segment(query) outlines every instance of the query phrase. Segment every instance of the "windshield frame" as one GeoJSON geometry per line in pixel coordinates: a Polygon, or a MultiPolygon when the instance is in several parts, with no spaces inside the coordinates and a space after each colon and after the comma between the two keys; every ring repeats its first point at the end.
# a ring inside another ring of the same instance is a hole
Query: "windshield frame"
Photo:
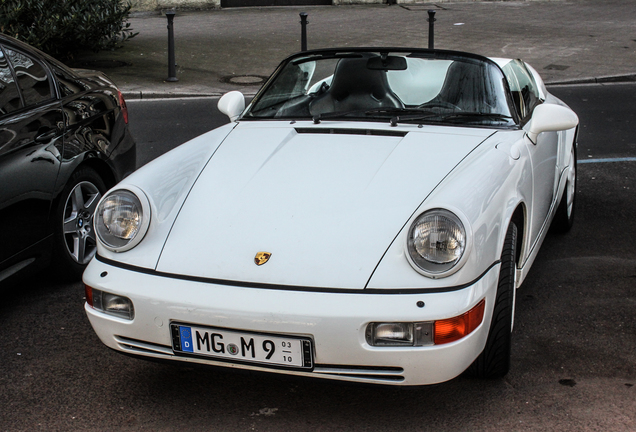
{"type": "MultiPolygon", "coordinates": [[[[252,115],[252,109],[260,103],[278,80],[289,64],[300,65],[316,60],[351,58],[360,58],[374,54],[383,56],[390,55],[403,55],[408,58],[421,59],[460,61],[482,64],[499,75],[501,86],[503,90],[505,101],[499,96],[501,107],[505,107],[509,112],[489,114],[500,114],[508,119],[504,124],[489,124],[465,122],[451,122],[424,115],[419,118],[412,112],[400,119],[400,115],[395,115],[382,117],[362,115],[353,115],[344,111],[339,115],[331,113],[325,117],[331,120],[346,121],[362,121],[381,122],[390,120],[391,124],[412,122],[416,118],[418,123],[429,124],[474,127],[485,127],[499,129],[517,129],[521,127],[519,117],[514,107],[508,83],[504,73],[501,68],[495,61],[480,55],[458,51],[444,50],[437,50],[397,47],[374,47],[320,49],[301,52],[289,56],[283,60],[259,90],[237,121],[300,121],[313,120],[315,124],[321,121],[320,116],[297,115],[276,117],[258,116],[252,115]]],[[[413,111],[413,107],[407,108],[408,111],[413,111]]]]}

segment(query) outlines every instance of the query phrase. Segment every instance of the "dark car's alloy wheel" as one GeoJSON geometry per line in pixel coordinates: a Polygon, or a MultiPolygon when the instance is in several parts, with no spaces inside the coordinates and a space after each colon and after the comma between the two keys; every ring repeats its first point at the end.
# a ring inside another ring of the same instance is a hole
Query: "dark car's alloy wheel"
{"type": "Polygon", "coordinates": [[[98,203],[106,189],[104,183],[95,171],[89,168],[82,168],[73,175],[62,195],[61,206],[58,213],[56,232],[56,239],[62,256],[56,256],[59,266],[58,270],[65,276],[73,278],[78,277],[96,252],[96,238],[93,226],[93,217],[98,203]]]}
{"type": "Polygon", "coordinates": [[[76,185],[71,192],[66,202],[63,222],[64,226],[65,245],[69,254],[74,260],[80,264],[87,264],[94,254],[96,246],[96,241],[94,232],[92,228],[92,220],[94,211],[94,207],[101,197],[101,193],[94,184],[85,181],[76,185]]]}

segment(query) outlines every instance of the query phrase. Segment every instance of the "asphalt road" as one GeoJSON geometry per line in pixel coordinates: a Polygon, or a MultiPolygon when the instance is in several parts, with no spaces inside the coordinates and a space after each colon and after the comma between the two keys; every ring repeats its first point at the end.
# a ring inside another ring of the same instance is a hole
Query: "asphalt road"
{"type": "MultiPolygon", "coordinates": [[[[241,374],[227,370],[200,369],[153,363],[126,357],[105,348],[92,331],[83,311],[83,284],[60,284],[49,280],[45,272],[0,290],[0,431],[81,430],[223,431],[228,430],[286,431],[345,430],[383,431],[472,430],[479,431],[538,430],[581,431],[636,431],[636,281],[636,198],[636,161],[610,162],[596,159],[636,157],[634,134],[636,85],[632,85],[563,87],[550,89],[569,103],[581,117],[579,157],[580,163],[575,226],[568,235],[549,235],[528,277],[518,293],[511,370],[504,380],[482,381],[461,377],[440,385],[410,389],[354,385],[315,380],[294,380],[272,375],[241,374]]],[[[130,102],[131,123],[145,160],[226,120],[214,116],[215,100],[130,102]]]]}

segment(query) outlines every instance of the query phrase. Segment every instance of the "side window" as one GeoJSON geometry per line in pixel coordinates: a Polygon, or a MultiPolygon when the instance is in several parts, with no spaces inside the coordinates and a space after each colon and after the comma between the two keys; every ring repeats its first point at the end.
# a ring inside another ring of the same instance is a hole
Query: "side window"
{"type": "Polygon", "coordinates": [[[9,49],[5,49],[6,55],[13,67],[26,106],[35,105],[53,98],[55,94],[49,78],[43,66],[36,60],[24,54],[9,49]]]}
{"type": "Polygon", "coordinates": [[[21,106],[21,102],[17,87],[2,48],[0,46],[0,116],[7,114],[20,108],[21,106]]]}
{"type": "Polygon", "coordinates": [[[509,85],[517,111],[522,119],[527,119],[532,113],[534,109],[541,101],[539,92],[535,81],[521,60],[513,60],[507,64],[502,68],[509,85]]]}

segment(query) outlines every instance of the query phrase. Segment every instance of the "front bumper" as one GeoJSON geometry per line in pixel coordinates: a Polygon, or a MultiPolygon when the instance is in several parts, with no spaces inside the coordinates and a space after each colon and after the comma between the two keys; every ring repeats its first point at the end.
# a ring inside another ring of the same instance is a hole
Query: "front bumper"
{"type": "Polygon", "coordinates": [[[184,280],[136,272],[93,260],[84,274],[84,282],[90,287],[130,298],[134,304],[135,318],[131,321],[105,314],[86,305],[85,309],[92,326],[103,343],[109,347],[128,354],[154,358],[262,371],[372,383],[410,385],[432,384],[447,381],[461,374],[483,350],[489,329],[496,292],[499,265],[495,265],[477,281],[468,287],[445,293],[387,294],[321,292],[295,291],[239,287],[184,280]],[[245,331],[304,337],[312,340],[314,366],[312,370],[276,369],[261,365],[230,363],[213,359],[178,356],[173,352],[170,325],[177,322],[245,331]],[[420,347],[375,347],[366,343],[365,330],[369,322],[412,322],[431,321],[458,316],[469,310],[485,297],[486,304],[483,322],[473,333],[453,343],[420,347]],[[424,307],[418,307],[417,302],[424,302],[424,307]]]}

